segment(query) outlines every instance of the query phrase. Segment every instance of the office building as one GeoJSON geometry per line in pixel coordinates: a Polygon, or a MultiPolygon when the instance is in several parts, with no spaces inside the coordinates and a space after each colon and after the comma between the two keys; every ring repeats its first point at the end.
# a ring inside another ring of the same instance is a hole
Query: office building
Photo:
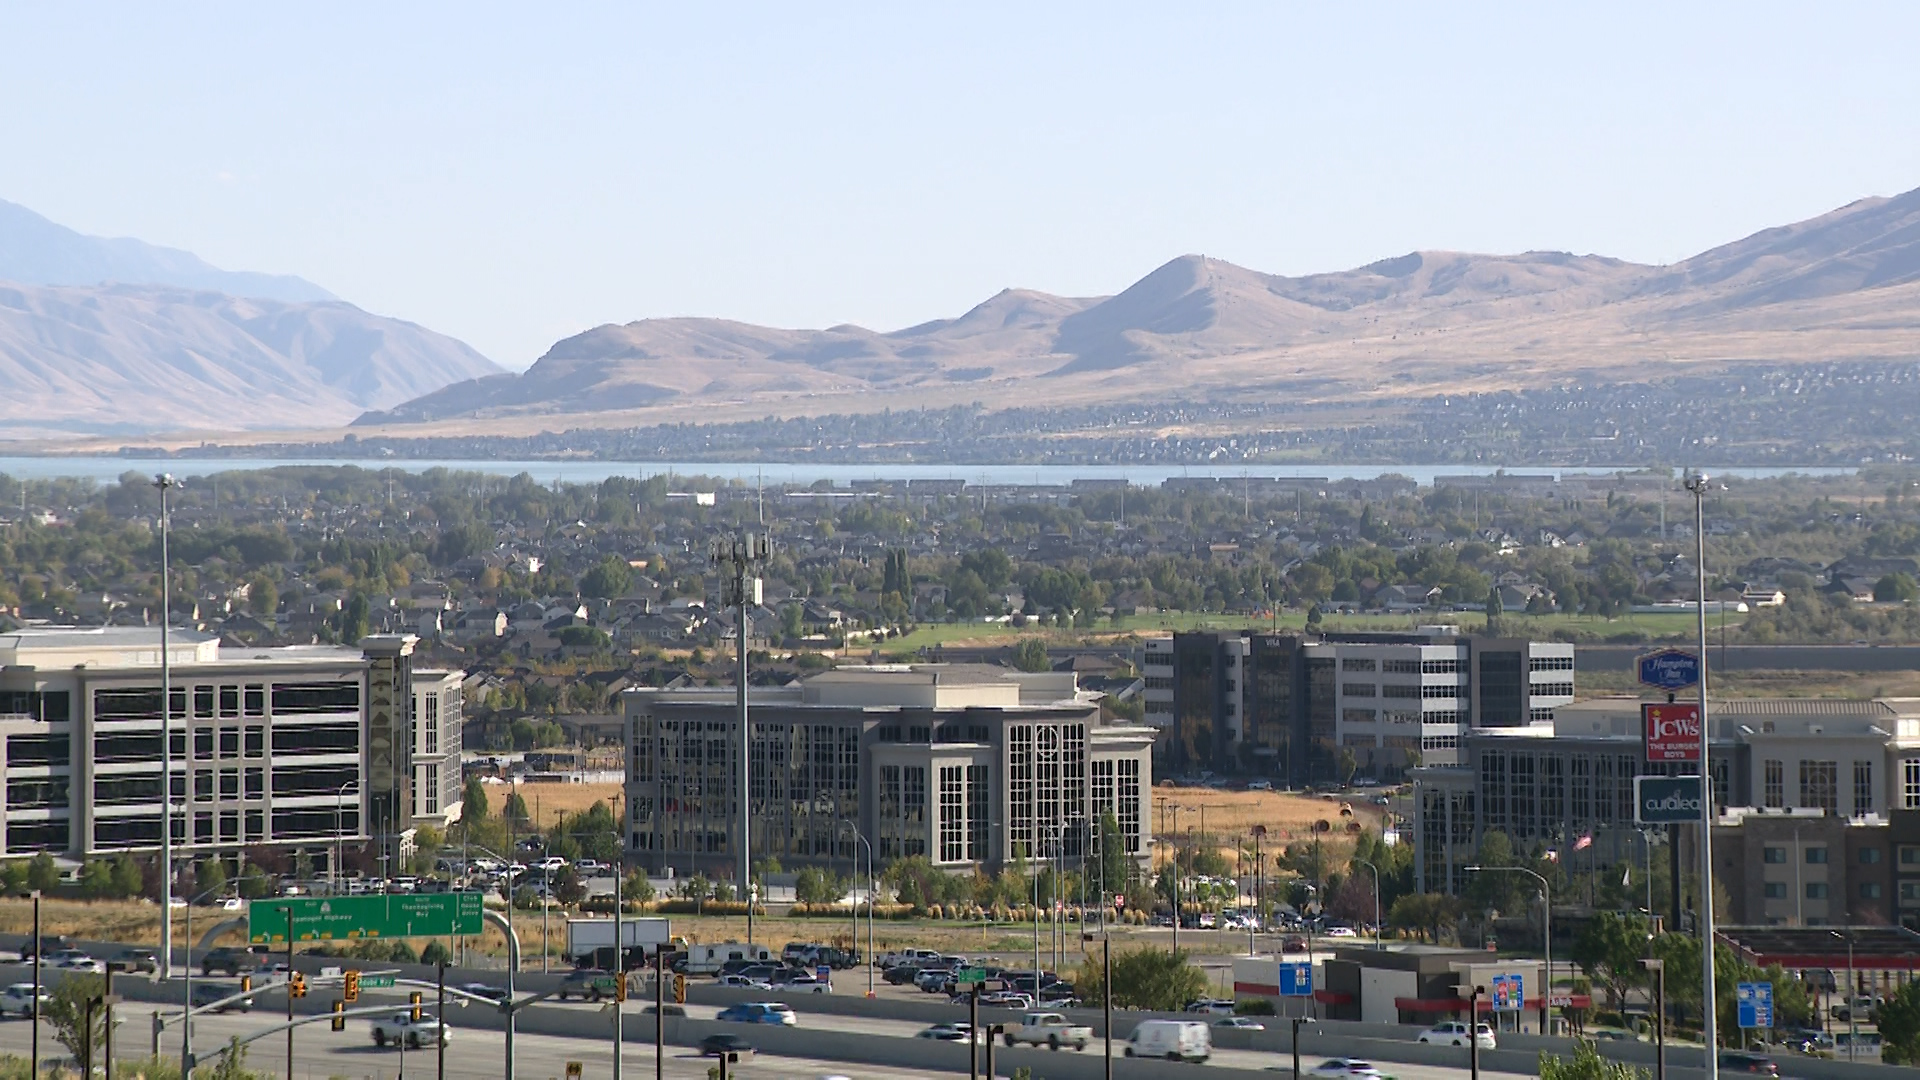
{"type": "Polygon", "coordinates": [[[461,818],[464,789],[461,765],[463,738],[463,672],[419,669],[412,672],[413,700],[412,778],[413,826],[428,825],[443,829],[461,818]]]}
{"type": "MultiPolygon", "coordinates": [[[[1069,672],[1023,673],[987,666],[919,664],[844,668],[783,687],[752,690],[752,855],[778,859],[784,867],[848,865],[856,850],[855,828],[871,845],[876,865],[918,856],[950,871],[996,866],[1016,858],[1092,855],[1102,816],[1112,814],[1129,857],[1144,862],[1150,850],[1151,731],[1139,725],[1102,722],[1099,706],[1069,672]]],[[[628,741],[628,854],[651,869],[732,877],[736,861],[739,728],[732,688],[630,689],[623,696],[628,741]]]]}
{"type": "MultiPolygon", "coordinates": [[[[1716,876],[1730,884],[1735,921],[1753,925],[1920,924],[1920,701],[1905,699],[1865,701],[1736,699],[1712,703],[1709,728],[1714,799],[1716,876]]],[[[1697,773],[1697,765],[1646,762],[1639,700],[1615,697],[1559,707],[1551,723],[1467,732],[1460,766],[1416,769],[1417,882],[1423,890],[1458,892],[1485,834],[1500,830],[1521,850],[1554,849],[1567,858],[1584,838],[1576,864],[1589,878],[1617,873],[1624,863],[1644,875],[1645,860],[1666,856],[1664,830],[1643,828],[1635,821],[1634,777],[1697,773]]],[[[1683,831],[1682,859],[1691,858],[1692,842],[1683,831]]]]}
{"type": "MultiPolygon", "coordinates": [[[[171,796],[174,850],[182,860],[267,845],[302,853],[317,870],[326,866],[336,838],[365,839],[369,768],[377,761],[392,765],[392,747],[377,755],[366,739],[374,676],[392,672],[410,650],[411,639],[368,638],[363,647],[226,648],[213,635],[177,629],[169,635],[172,682],[171,796]]],[[[161,666],[158,628],[32,628],[0,635],[0,772],[6,787],[7,813],[0,831],[0,858],[47,853],[72,862],[123,852],[157,852],[161,841],[161,666]]]]}
{"type": "Polygon", "coordinates": [[[1148,717],[1163,729],[1160,749],[1169,772],[1240,772],[1274,777],[1296,786],[1344,777],[1346,771],[1382,779],[1395,779],[1415,765],[1457,764],[1461,735],[1475,728],[1520,728],[1552,720],[1555,710],[1574,700],[1574,649],[1568,644],[1460,635],[1439,628],[1415,633],[1185,633],[1147,643],[1148,717]],[[1156,713],[1154,679],[1163,683],[1164,711],[1156,713]]]}

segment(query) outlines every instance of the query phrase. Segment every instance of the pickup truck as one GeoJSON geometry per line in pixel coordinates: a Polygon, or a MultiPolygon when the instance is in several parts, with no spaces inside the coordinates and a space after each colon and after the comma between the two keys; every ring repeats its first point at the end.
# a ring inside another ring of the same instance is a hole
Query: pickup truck
{"type": "Polygon", "coordinates": [[[377,1047],[383,1047],[390,1044],[407,1048],[417,1048],[439,1042],[443,1044],[448,1041],[448,1029],[435,1018],[425,1017],[418,1021],[413,1021],[409,1013],[400,1012],[375,1021],[372,1027],[372,1040],[377,1047]]]}
{"type": "Polygon", "coordinates": [[[1070,1024],[1062,1014],[1055,1012],[1030,1012],[1023,1015],[1021,1023],[1018,1027],[1009,1026],[1004,1031],[1003,1038],[1006,1046],[1011,1047],[1022,1044],[1033,1046],[1044,1045],[1055,1051],[1068,1044],[1078,1051],[1084,1050],[1093,1038],[1091,1027],[1070,1024]]]}

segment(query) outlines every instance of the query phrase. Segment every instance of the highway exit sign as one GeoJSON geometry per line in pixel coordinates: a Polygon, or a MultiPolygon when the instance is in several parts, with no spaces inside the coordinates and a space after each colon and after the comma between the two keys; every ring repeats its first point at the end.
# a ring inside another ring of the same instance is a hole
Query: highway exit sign
{"type": "Polygon", "coordinates": [[[475,892],[430,894],[409,894],[256,900],[250,904],[248,915],[248,938],[255,944],[285,942],[289,933],[288,914],[292,913],[292,938],[297,941],[422,936],[476,935],[482,931],[482,894],[475,892]]]}

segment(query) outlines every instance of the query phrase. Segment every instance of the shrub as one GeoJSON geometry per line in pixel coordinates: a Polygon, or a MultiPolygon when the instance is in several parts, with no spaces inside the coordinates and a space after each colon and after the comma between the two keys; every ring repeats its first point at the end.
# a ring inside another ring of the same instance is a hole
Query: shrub
{"type": "Polygon", "coordinates": [[[1236,1014],[1250,1016],[1277,1016],[1275,1005],[1270,999],[1260,998],[1254,998],[1236,1002],[1235,1007],[1236,1014]]]}

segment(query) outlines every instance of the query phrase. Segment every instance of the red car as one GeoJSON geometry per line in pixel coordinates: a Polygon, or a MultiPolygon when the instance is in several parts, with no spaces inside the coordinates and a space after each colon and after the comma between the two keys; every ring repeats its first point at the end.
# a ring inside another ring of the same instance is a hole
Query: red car
{"type": "Polygon", "coordinates": [[[1282,939],[1281,947],[1284,953],[1308,952],[1308,943],[1305,937],[1298,935],[1288,935],[1282,939]]]}

